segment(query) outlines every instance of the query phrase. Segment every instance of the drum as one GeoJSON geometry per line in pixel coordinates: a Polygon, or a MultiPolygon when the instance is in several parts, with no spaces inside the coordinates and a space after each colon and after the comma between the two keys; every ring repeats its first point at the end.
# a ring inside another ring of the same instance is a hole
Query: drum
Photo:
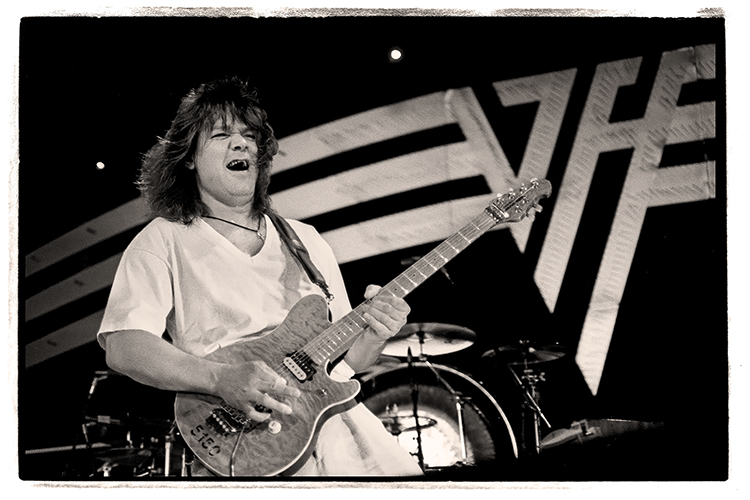
{"type": "Polygon", "coordinates": [[[451,367],[424,362],[414,362],[411,366],[404,364],[381,366],[361,378],[363,404],[382,421],[384,426],[404,449],[414,456],[418,456],[418,430],[421,441],[425,469],[438,469],[461,465],[476,465],[496,461],[512,460],[518,457],[517,444],[511,427],[503,411],[496,401],[482,386],[467,375],[451,367]]]}

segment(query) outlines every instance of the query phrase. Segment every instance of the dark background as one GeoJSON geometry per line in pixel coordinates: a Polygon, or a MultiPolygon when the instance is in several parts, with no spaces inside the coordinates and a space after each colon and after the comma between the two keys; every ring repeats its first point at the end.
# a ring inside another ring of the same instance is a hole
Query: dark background
{"type": "MultiPolygon", "coordinates": [[[[662,51],[709,43],[717,44],[717,80],[684,86],[680,104],[710,100],[717,102],[717,138],[697,147],[666,150],[663,168],[708,158],[717,162],[717,199],[649,209],[629,276],[598,394],[592,397],[573,357],[631,151],[601,154],[554,315],[547,310],[532,277],[555,200],[554,192],[533,228],[526,252],[521,255],[507,230],[489,233],[447,265],[452,282],[438,273],[410,296],[411,321],[442,322],[471,328],[478,339],[469,349],[432,360],[482,381],[517,427],[521,399],[505,369],[480,358],[486,350],[524,340],[561,343],[571,354],[545,365],[541,405],[554,430],[568,427],[573,420],[609,418],[665,423],[661,431],[555,452],[542,459],[524,458],[501,474],[496,470],[450,472],[444,477],[485,479],[577,479],[723,480],[727,473],[727,354],[724,117],[724,19],[490,18],[404,17],[339,18],[80,18],[28,18],[21,20],[20,43],[19,302],[94,263],[123,250],[134,230],[107,242],[105,254],[85,251],[54,272],[24,279],[23,256],[80,225],[138,196],[134,182],[141,155],[165,132],[182,96],[190,89],[214,77],[236,74],[253,79],[279,138],[359,112],[440,90],[469,86],[475,91],[513,167],[519,167],[537,107],[530,105],[502,108],[490,84],[495,81],[570,68],[579,69],[547,177],[556,189],[562,178],[596,64],[631,57],[644,57],[638,83],[619,95],[611,121],[642,118],[662,51]],[[406,55],[398,64],[388,60],[388,50],[397,45],[406,55]],[[104,170],[95,169],[97,160],[107,164],[104,170]]],[[[94,342],[27,369],[19,363],[19,444],[22,479],[57,479],[69,457],[43,455],[24,456],[22,451],[74,444],[85,415],[122,415],[152,422],[170,422],[172,396],[113,376],[101,383],[87,408],[87,396],[95,371],[106,369],[103,350],[94,342]]],[[[356,303],[369,282],[385,283],[404,269],[400,260],[432,250],[433,243],[342,265],[351,300],[356,303]]],[[[104,307],[107,289],[28,323],[19,309],[20,361],[25,344],[104,307]]],[[[361,221],[384,214],[353,206],[348,216],[361,221]]],[[[113,440],[121,438],[115,426],[105,430],[113,440]]]]}

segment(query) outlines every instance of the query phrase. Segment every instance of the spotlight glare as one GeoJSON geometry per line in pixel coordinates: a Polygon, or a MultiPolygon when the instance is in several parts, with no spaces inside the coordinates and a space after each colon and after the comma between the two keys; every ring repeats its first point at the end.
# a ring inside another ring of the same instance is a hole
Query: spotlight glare
{"type": "Polygon", "coordinates": [[[394,48],[390,50],[389,56],[391,61],[396,62],[402,59],[403,55],[402,50],[398,48],[394,48]]]}
{"type": "Polygon", "coordinates": [[[105,164],[102,162],[100,161],[96,163],[96,168],[99,170],[101,170],[105,168],[105,164]]]}

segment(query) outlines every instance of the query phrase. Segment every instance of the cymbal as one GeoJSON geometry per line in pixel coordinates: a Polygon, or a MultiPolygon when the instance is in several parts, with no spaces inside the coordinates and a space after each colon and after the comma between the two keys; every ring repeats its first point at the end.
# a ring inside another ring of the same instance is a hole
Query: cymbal
{"type": "Polygon", "coordinates": [[[429,417],[420,416],[417,421],[412,414],[406,415],[398,415],[392,416],[392,415],[380,417],[380,419],[386,429],[393,435],[397,435],[403,432],[407,432],[416,430],[418,421],[420,429],[424,429],[436,425],[437,421],[429,417]]]}
{"type": "Polygon", "coordinates": [[[530,364],[546,362],[558,359],[566,354],[565,348],[558,344],[551,344],[535,347],[527,342],[523,341],[516,345],[503,346],[491,349],[485,352],[481,358],[496,359],[509,365],[530,364]]]}
{"type": "Polygon", "coordinates": [[[415,356],[422,354],[432,356],[446,354],[461,350],[473,344],[477,335],[470,329],[454,325],[438,323],[408,323],[396,335],[387,341],[383,354],[388,356],[407,357],[409,348],[415,356]]]}

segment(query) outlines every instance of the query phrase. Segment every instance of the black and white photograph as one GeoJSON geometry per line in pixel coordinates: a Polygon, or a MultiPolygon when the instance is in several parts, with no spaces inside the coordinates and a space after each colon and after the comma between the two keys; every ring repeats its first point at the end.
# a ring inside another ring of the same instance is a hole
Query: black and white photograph
{"type": "Polygon", "coordinates": [[[17,111],[17,333],[17,481],[51,487],[131,484],[323,487],[334,482],[414,488],[599,483],[725,483],[731,475],[727,194],[727,20],[721,8],[674,16],[421,10],[296,10],[266,13],[248,7],[33,15],[18,18],[17,111]]]}

